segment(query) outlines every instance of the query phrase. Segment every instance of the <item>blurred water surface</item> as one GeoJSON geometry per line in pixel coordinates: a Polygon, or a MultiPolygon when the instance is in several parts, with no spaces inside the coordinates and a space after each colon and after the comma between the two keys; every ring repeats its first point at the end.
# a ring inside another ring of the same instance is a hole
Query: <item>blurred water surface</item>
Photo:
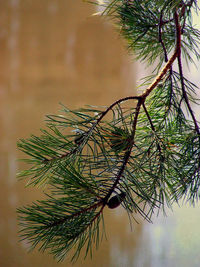
{"type": "MultiPolygon", "coordinates": [[[[16,143],[19,138],[27,138],[31,133],[39,135],[39,129],[44,126],[45,114],[59,113],[59,102],[71,108],[81,107],[86,104],[107,105],[121,97],[135,93],[136,66],[128,55],[124,44],[109,22],[99,17],[90,16],[97,11],[94,6],[85,3],[80,0],[33,0],[0,0],[0,143],[0,267],[72,266],[68,261],[58,264],[48,255],[37,252],[27,253],[27,246],[25,242],[19,243],[16,213],[16,207],[27,204],[34,200],[41,198],[41,192],[34,188],[24,188],[25,182],[17,182],[15,173],[24,166],[16,160],[23,156],[16,148],[16,143]]],[[[108,240],[103,241],[98,251],[94,253],[93,259],[80,260],[73,266],[122,267],[128,266],[140,267],[183,266],[199,266],[200,258],[199,247],[200,243],[199,216],[199,208],[195,209],[185,205],[184,208],[178,208],[166,218],[162,216],[154,219],[154,224],[150,225],[143,222],[139,224],[133,223],[132,232],[127,215],[120,209],[113,211],[106,211],[105,218],[107,236],[108,240]]]]}

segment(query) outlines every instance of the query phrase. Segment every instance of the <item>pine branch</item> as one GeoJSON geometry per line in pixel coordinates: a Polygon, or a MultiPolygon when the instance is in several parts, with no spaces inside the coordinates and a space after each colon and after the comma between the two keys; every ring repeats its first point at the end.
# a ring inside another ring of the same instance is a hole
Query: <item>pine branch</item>
{"type": "Polygon", "coordinates": [[[103,215],[105,208],[113,209],[122,205],[130,216],[134,216],[138,212],[146,221],[151,221],[152,214],[184,198],[194,203],[199,198],[200,176],[200,144],[199,123],[191,106],[191,102],[197,102],[193,95],[196,88],[194,84],[185,78],[182,67],[182,54],[189,59],[188,48],[199,58],[197,47],[200,37],[200,33],[191,25],[191,13],[193,8],[197,9],[197,1],[162,1],[116,0],[101,2],[106,8],[104,12],[118,23],[120,27],[120,33],[128,40],[129,48],[134,50],[138,57],[151,63],[157,61],[156,72],[144,82],[144,92],[138,96],[128,96],[117,100],[106,108],[89,107],[76,110],[70,110],[63,106],[63,115],[47,115],[47,129],[42,131],[41,137],[32,136],[28,139],[23,139],[18,142],[18,148],[30,157],[25,160],[31,167],[18,175],[23,178],[29,177],[29,185],[45,184],[46,199],[18,209],[19,220],[21,227],[20,236],[24,239],[28,239],[32,248],[38,246],[41,251],[49,250],[58,260],[62,260],[71,249],[76,248],[71,261],[77,260],[81,250],[85,248],[86,255],[92,252],[93,244],[99,245],[100,225],[103,221],[103,215]],[[177,62],[178,72],[174,71],[172,67],[177,62]],[[187,107],[190,117],[188,118],[183,107],[187,107]]]}

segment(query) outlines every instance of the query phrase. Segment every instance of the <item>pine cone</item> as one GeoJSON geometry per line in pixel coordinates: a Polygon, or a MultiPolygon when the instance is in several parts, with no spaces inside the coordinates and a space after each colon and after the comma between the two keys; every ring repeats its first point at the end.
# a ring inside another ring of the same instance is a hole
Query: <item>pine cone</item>
{"type": "Polygon", "coordinates": [[[121,193],[116,195],[111,198],[110,199],[107,204],[107,206],[111,209],[117,208],[124,200],[126,196],[125,192],[121,192],[121,193]]]}

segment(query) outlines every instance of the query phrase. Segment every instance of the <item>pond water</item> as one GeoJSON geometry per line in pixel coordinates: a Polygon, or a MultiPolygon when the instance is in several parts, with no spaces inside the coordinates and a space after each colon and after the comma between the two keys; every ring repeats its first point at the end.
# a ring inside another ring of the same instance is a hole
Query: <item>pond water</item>
{"type": "MultiPolygon", "coordinates": [[[[80,0],[33,0],[0,0],[0,66],[1,70],[0,79],[0,151],[0,266],[5,267],[72,266],[67,260],[58,264],[48,255],[37,252],[27,253],[27,243],[19,243],[16,208],[42,197],[42,192],[35,188],[24,188],[25,182],[18,182],[15,173],[24,167],[17,159],[24,156],[16,148],[17,139],[28,137],[31,133],[39,135],[39,129],[44,126],[45,115],[56,113],[61,109],[59,102],[71,108],[76,108],[87,104],[98,105],[107,105],[122,97],[136,93],[135,86],[138,75],[138,67],[127,53],[124,42],[109,22],[99,17],[90,16],[96,11],[95,7],[80,0]]],[[[174,207],[173,213],[169,210],[167,218],[161,215],[153,220],[154,224],[148,224],[142,221],[138,224],[134,222],[131,230],[128,216],[121,208],[114,211],[105,211],[105,217],[107,239],[102,242],[98,251],[94,251],[93,259],[87,258],[84,262],[82,258],[73,266],[122,267],[152,267],[199,266],[200,258],[200,230],[199,226],[200,216],[200,209],[185,205],[181,207],[174,207]]]]}

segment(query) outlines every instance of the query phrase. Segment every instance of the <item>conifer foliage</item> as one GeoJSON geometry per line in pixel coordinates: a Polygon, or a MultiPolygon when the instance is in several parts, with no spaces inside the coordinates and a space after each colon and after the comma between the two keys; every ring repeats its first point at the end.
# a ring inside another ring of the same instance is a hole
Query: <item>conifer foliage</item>
{"type": "Polygon", "coordinates": [[[26,170],[20,172],[19,177],[29,179],[29,186],[45,185],[46,199],[40,200],[18,209],[21,239],[27,239],[33,248],[37,247],[42,251],[48,250],[58,260],[63,260],[69,251],[74,247],[72,261],[77,259],[83,246],[86,254],[92,254],[92,246],[98,246],[102,236],[100,224],[104,226],[103,215],[105,209],[113,209],[122,206],[132,217],[136,212],[149,222],[153,213],[184,198],[194,204],[199,198],[200,174],[200,132],[199,125],[191,104],[198,102],[195,98],[196,86],[184,76],[182,65],[182,57],[191,65],[193,56],[199,57],[199,48],[200,32],[192,25],[192,14],[198,11],[197,1],[179,0],[115,0],[111,1],[98,1],[98,4],[105,7],[103,14],[111,18],[118,28],[120,33],[127,39],[129,50],[134,52],[137,58],[151,64],[156,62],[156,67],[151,76],[146,78],[142,85],[143,93],[136,96],[128,96],[118,100],[106,108],[90,106],[76,110],[71,110],[63,106],[63,115],[47,115],[46,127],[39,137],[33,135],[28,139],[23,139],[18,142],[18,148],[29,156],[24,161],[29,164],[26,170]]]}

